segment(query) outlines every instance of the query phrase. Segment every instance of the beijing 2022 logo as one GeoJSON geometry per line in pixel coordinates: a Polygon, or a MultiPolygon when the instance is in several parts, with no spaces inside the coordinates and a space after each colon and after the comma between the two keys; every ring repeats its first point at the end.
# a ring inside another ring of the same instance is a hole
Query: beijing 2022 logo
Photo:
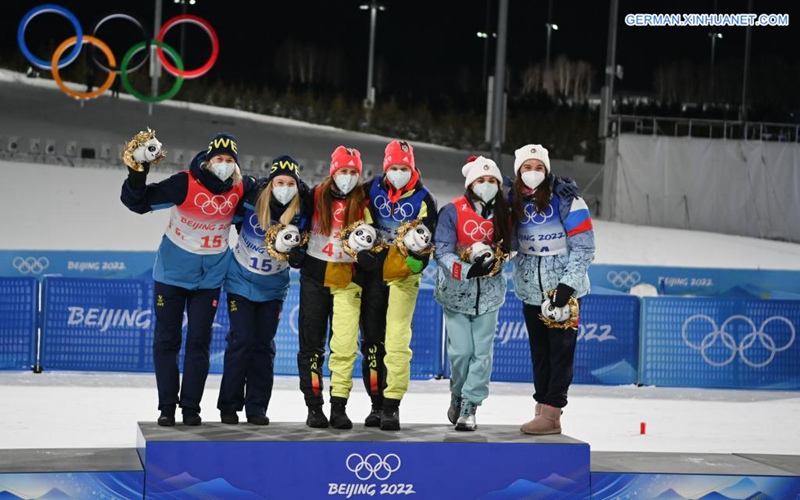
{"type": "Polygon", "coordinates": [[[714,318],[704,314],[695,314],[685,320],[681,328],[681,334],[684,344],[699,352],[705,362],[711,366],[720,367],[730,364],[738,356],[745,365],[755,368],[759,368],[769,365],[778,354],[790,348],[795,341],[796,329],[793,323],[786,317],[777,315],[766,318],[758,327],[752,319],[743,315],[732,315],[718,325],[714,318]],[[735,335],[740,333],[742,338],[737,342],[735,335]]]}
{"type": "Polygon", "coordinates": [[[416,494],[413,484],[405,483],[392,483],[388,482],[391,477],[400,470],[402,463],[401,458],[395,453],[388,453],[383,456],[377,453],[371,453],[364,455],[357,453],[350,453],[345,460],[345,468],[354,475],[360,482],[350,483],[328,483],[328,495],[349,498],[356,495],[379,496],[409,495],[416,494]]]}

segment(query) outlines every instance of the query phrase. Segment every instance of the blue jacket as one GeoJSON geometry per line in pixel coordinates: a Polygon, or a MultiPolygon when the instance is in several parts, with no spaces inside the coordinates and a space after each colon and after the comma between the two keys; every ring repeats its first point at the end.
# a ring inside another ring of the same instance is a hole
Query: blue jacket
{"type": "Polygon", "coordinates": [[[460,313],[470,315],[480,315],[500,309],[505,300],[507,285],[502,272],[492,277],[470,279],[466,277],[472,264],[461,261],[456,249],[457,233],[457,215],[455,206],[451,201],[440,210],[434,237],[435,250],[434,257],[438,265],[434,299],[445,308],[460,313]],[[461,268],[457,273],[453,273],[454,265],[461,268]]]}
{"type": "MultiPolygon", "coordinates": [[[[259,241],[259,248],[254,251],[259,257],[251,257],[257,261],[251,263],[266,271],[279,270],[273,274],[262,274],[251,270],[240,262],[235,255],[231,257],[223,287],[226,292],[242,296],[254,302],[264,302],[274,300],[285,300],[290,287],[290,270],[287,262],[278,261],[271,258],[267,252],[263,236],[266,231],[259,226],[256,210],[256,204],[261,194],[268,183],[266,179],[260,179],[256,188],[249,192],[237,212],[236,220],[241,220],[236,226],[239,236],[238,246],[246,243],[244,241],[259,241]]],[[[272,197],[270,207],[271,224],[278,224],[286,208],[272,197]]],[[[297,196],[307,196],[308,188],[305,184],[299,183],[297,196]]],[[[298,227],[302,226],[299,211],[293,222],[298,227]]]]}
{"type": "MultiPolygon", "coordinates": [[[[158,249],[153,271],[153,280],[191,290],[221,288],[231,257],[230,247],[217,254],[196,254],[179,247],[164,235],[158,249]]],[[[146,184],[146,177],[149,170],[149,164],[144,164],[145,172],[138,172],[128,169],[128,177],[123,184],[120,198],[124,205],[134,212],[144,214],[152,211],[170,208],[183,203],[189,190],[190,177],[186,171],[177,173],[158,183],[146,184]]],[[[224,182],[199,167],[205,159],[205,152],[201,152],[192,160],[190,171],[201,184],[212,193],[218,194],[228,192],[232,187],[232,179],[224,182]]],[[[255,178],[246,175],[243,179],[243,198],[255,185],[255,178]]]]}
{"type": "MultiPolygon", "coordinates": [[[[574,288],[574,296],[581,297],[590,292],[588,269],[594,258],[595,248],[594,235],[588,209],[585,203],[577,194],[577,187],[573,180],[554,177],[551,180],[552,194],[550,204],[545,215],[534,213],[532,205],[528,205],[529,212],[538,221],[528,225],[528,231],[523,238],[524,225],[522,221],[515,221],[511,250],[518,251],[513,260],[513,277],[516,296],[525,303],[533,305],[540,305],[544,299],[542,290],[554,290],[560,282],[574,288]],[[541,244],[550,245],[552,235],[565,239],[566,252],[553,254],[548,254],[548,247],[541,244]],[[519,252],[521,243],[525,244],[532,239],[538,240],[537,255],[519,252]]],[[[529,197],[523,200],[527,203],[532,199],[529,197]]]]}

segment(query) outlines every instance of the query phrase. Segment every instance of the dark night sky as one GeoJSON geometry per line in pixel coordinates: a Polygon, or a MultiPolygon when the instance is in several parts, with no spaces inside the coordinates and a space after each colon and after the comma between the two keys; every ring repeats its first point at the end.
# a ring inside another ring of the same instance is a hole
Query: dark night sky
{"type": "MultiPolygon", "coordinates": [[[[369,13],[358,9],[360,0],[292,1],[240,1],[200,0],[187,11],[209,20],[220,35],[220,59],[207,77],[250,82],[257,84],[269,83],[276,48],[287,39],[316,43],[329,48],[340,48],[346,53],[349,84],[356,92],[365,89],[369,33],[369,13]],[[255,4],[266,13],[253,14],[255,4]]],[[[466,69],[479,81],[482,76],[484,41],[474,35],[487,25],[487,0],[383,0],[389,9],[378,14],[376,56],[385,62],[393,87],[446,91],[456,75],[466,69]]],[[[624,26],[625,13],[714,12],[714,0],[675,1],[659,0],[620,0],[616,62],[624,66],[626,78],[617,84],[617,89],[646,90],[651,86],[653,71],[662,60],[688,59],[702,64],[710,61],[710,41],[707,27],[665,28],[624,26]]],[[[609,1],[603,0],[553,0],[552,20],[561,28],[553,34],[551,58],[564,54],[570,58],[588,60],[596,68],[595,92],[599,87],[606,58],[609,1]]],[[[548,0],[509,0],[508,61],[516,75],[526,66],[544,59],[548,0]]],[[[752,53],[753,61],[769,53],[780,54],[788,63],[800,64],[800,3],[793,0],[757,0],[753,11],[760,13],[790,13],[790,27],[753,28],[752,53]]],[[[103,15],[117,11],[133,14],[152,30],[154,2],[122,0],[55,0],[75,13],[88,33],[103,15]]],[[[19,21],[28,10],[47,1],[16,0],[4,3],[0,33],[0,60],[7,61],[12,55],[19,54],[16,37],[19,21]]],[[[73,33],[66,20],[50,13],[35,18],[25,39],[32,48],[49,38],[55,46],[73,33]]],[[[724,38],[717,43],[716,61],[743,59],[746,27],[721,27],[724,38]]],[[[118,58],[139,38],[138,33],[123,22],[113,21],[100,30],[98,36],[111,44],[118,58]]],[[[200,29],[189,25],[186,31],[187,65],[194,68],[207,57],[210,45],[200,29]]],[[[718,13],[747,12],[747,0],[719,0],[718,13]]],[[[163,0],[163,22],[181,11],[171,0],[163,0]]],[[[496,26],[498,0],[489,0],[491,27],[496,26]]],[[[172,29],[166,41],[177,46],[180,29],[172,29]]],[[[492,44],[489,63],[493,68],[494,48],[492,44]]]]}

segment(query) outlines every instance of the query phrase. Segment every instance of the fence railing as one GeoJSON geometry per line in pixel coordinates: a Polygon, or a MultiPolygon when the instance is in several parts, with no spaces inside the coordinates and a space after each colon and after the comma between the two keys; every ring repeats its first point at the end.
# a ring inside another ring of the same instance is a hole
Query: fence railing
{"type": "Polygon", "coordinates": [[[660,135],[664,136],[731,139],[784,142],[800,142],[800,124],[760,122],[749,122],[692,118],[644,116],[628,115],[614,115],[609,123],[609,133],[613,136],[621,134],[660,135]]]}

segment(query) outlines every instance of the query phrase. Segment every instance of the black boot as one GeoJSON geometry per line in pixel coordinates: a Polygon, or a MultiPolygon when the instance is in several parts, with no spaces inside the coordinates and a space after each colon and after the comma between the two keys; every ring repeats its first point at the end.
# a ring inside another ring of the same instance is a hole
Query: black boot
{"type": "Polygon", "coordinates": [[[391,431],[400,430],[399,413],[399,408],[400,400],[392,399],[384,399],[380,421],[380,430],[387,430],[391,431]]]}
{"type": "Polygon", "coordinates": [[[372,396],[372,405],[371,410],[365,420],[365,427],[379,427],[381,423],[381,411],[383,404],[383,398],[378,396],[372,396]]]}
{"type": "Polygon", "coordinates": [[[306,422],[306,425],[313,428],[326,428],[330,425],[328,419],[324,413],[321,404],[317,405],[312,405],[308,406],[308,414],[306,422]]]}
{"type": "Polygon", "coordinates": [[[253,415],[247,417],[248,423],[255,425],[263,426],[268,425],[270,421],[268,417],[264,415],[253,415]]]}
{"type": "Polygon", "coordinates": [[[331,399],[331,404],[330,423],[331,427],[338,429],[352,429],[353,425],[351,420],[346,413],[346,405],[347,399],[336,397],[331,399]]]}
{"type": "Polygon", "coordinates": [[[160,426],[171,427],[175,425],[175,406],[163,407],[156,423],[160,426]]]}
{"type": "Polygon", "coordinates": [[[202,420],[197,410],[184,408],[182,414],[183,424],[187,426],[197,426],[201,425],[202,420]]]}
{"type": "Polygon", "coordinates": [[[234,425],[238,424],[239,420],[238,414],[235,412],[221,412],[221,422],[225,424],[234,425]]]}

